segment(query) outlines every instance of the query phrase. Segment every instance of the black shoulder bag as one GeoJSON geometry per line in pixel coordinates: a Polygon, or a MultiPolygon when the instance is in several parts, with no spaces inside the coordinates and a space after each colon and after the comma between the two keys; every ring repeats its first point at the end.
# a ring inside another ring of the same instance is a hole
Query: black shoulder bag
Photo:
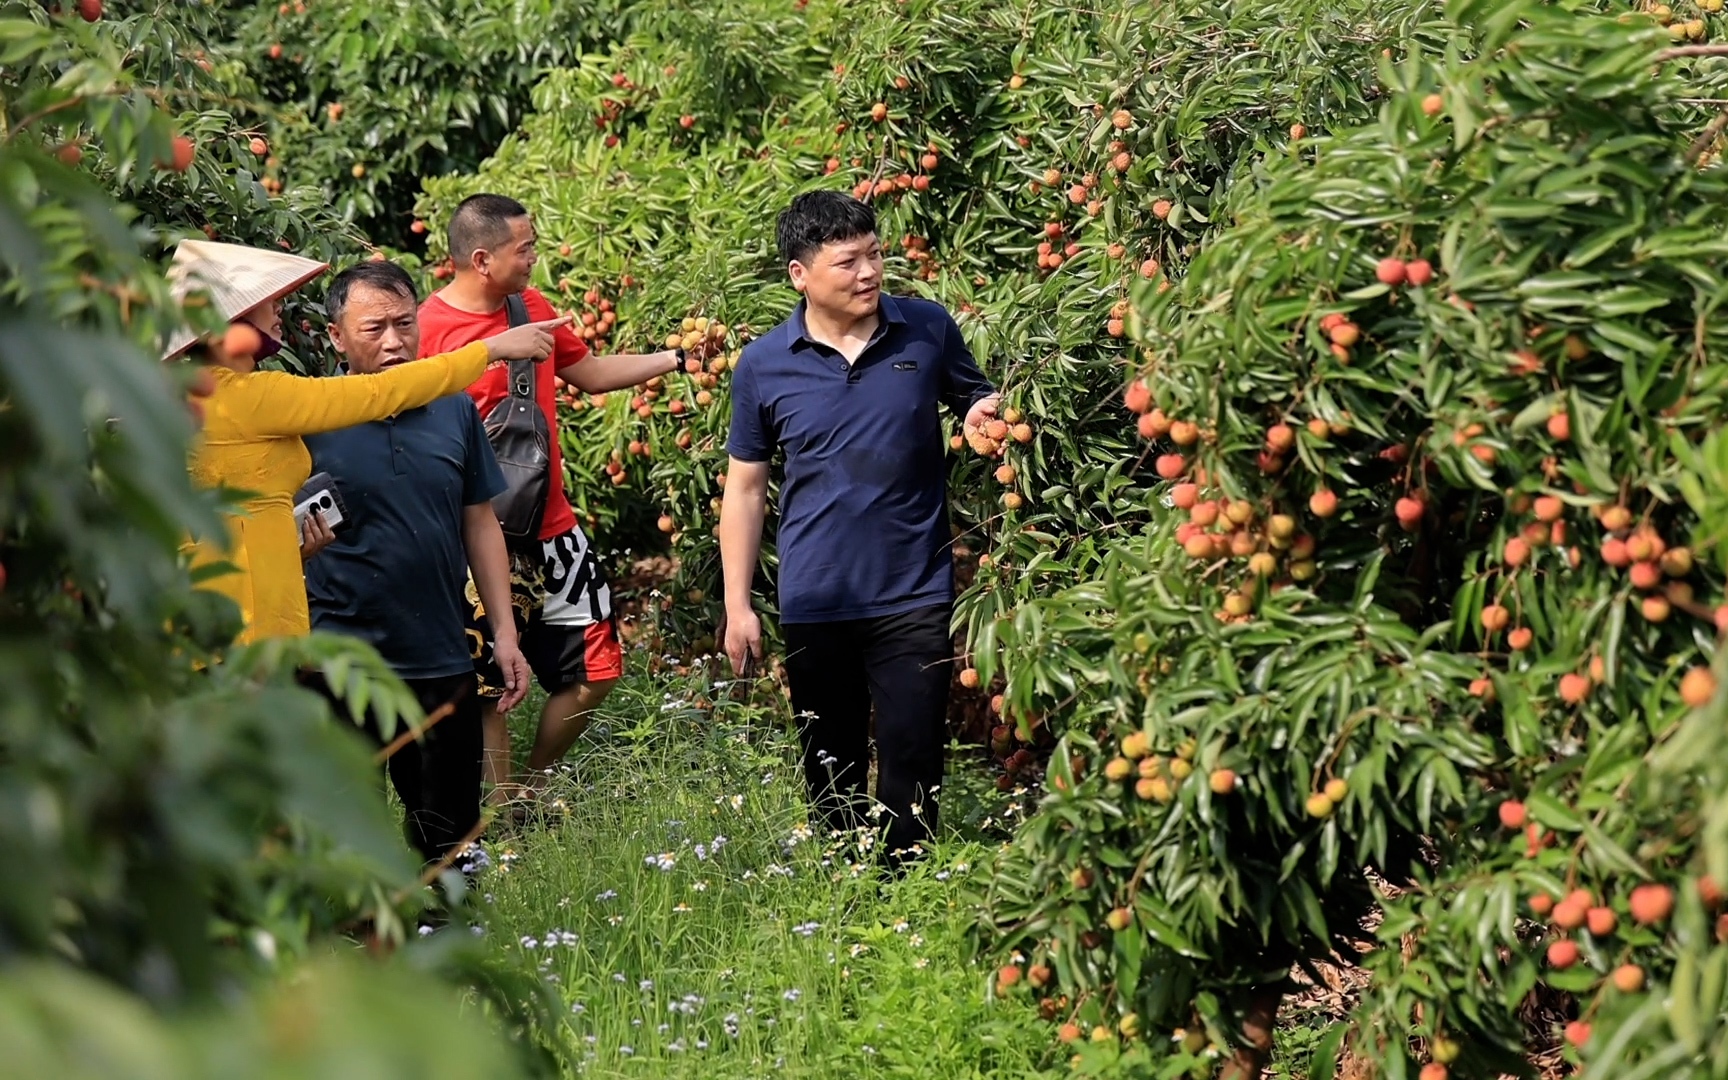
{"type": "MultiPolygon", "coordinates": [[[[544,413],[535,397],[536,363],[530,360],[518,360],[508,363],[508,395],[484,417],[483,424],[506,483],[505,491],[493,499],[493,507],[509,546],[526,547],[537,543],[552,481],[550,474],[550,435],[544,413]]],[[[513,294],[506,299],[509,326],[516,327],[531,321],[521,294],[513,294]]]]}

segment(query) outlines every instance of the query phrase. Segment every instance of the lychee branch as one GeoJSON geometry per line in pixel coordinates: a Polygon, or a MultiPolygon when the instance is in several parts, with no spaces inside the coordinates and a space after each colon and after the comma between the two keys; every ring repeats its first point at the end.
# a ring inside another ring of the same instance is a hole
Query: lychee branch
{"type": "Polygon", "coordinates": [[[1668,60],[1689,57],[1718,56],[1728,56],[1728,44],[1706,44],[1702,45],[1675,46],[1658,52],[1655,58],[1657,62],[1664,62],[1668,60]]]}

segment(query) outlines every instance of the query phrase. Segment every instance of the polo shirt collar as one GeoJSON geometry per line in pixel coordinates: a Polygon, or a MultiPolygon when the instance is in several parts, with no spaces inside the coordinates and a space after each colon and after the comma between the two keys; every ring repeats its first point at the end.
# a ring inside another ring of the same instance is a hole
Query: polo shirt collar
{"type": "MultiPolygon", "coordinates": [[[[788,321],[791,334],[791,345],[795,348],[818,343],[808,333],[806,319],[807,301],[800,299],[788,321]]],[[[885,293],[880,293],[878,314],[882,321],[873,337],[880,337],[889,325],[904,325],[906,321],[904,314],[895,299],[885,293]]]]}

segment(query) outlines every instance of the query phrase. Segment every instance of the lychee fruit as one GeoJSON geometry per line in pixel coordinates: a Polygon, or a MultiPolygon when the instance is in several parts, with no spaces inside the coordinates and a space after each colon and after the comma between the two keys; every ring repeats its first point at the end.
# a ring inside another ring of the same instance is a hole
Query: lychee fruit
{"type": "Polygon", "coordinates": [[[1672,912],[1674,905],[1673,889],[1663,884],[1644,884],[1633,889],[1629,898],[1629,907],[1632,918],[1641,925],[1649,926],[1665,921],[1672,912]]]}

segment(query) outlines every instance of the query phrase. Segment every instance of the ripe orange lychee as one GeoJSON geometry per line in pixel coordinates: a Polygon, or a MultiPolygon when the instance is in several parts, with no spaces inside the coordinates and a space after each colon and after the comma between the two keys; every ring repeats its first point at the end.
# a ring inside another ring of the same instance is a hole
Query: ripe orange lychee
{"type": "Polygon", "coordinates": [[[1627,550],[1625,542],[1618,538],[1610,537],[1601,544],[1599,554],[1605,564],[1617,568],[1623,568],[1629,565],[1632,560],[1627,550]]]}
{"type": "Polygon", "coordinates": [[[1021,972],[1018,966],[1010,964],[1001,967],[997,973],[997,986],[999,990],[1006,990],[1018,984],[1021,978],[1021,972]]]}
{"type": "Polygon", "coordinates": [[[1641,992],[1645,985],[1645,971],[1638,965],[1629,963],[1618,967],[1612,974],[1613,985],[1622,993],[1631,994],[1641,992]]]}
{"type": "Polygon", "coordinates": [[[1133,923],[1133,914],[1131,910],[1125,907],[1116,907],[1106,917],[1106,925],[1112,930],[1118,932],[1126,930],[1133,923]]]}
{"type": "Polygon", "coordinates": [[[975,668],[967,667],[960,672],[959,679],[962,686],[967,689],[976,689],[980,684],[980,674],[975,668]]]}
{"type": "Polygon", "coordinates": [[[1523,828],[1527,820],[1527,813],[1525,805],[1519,800],[1506,800],[1499,805],[1498,812],[1499,819],[1503,827],[1516,830],[1523,828]]]}
{"type": "Polygon", "coordinates": [[[1714,878],[1709,875],[1703,875],[1696,880],[1696,888],[1699,898],[1706,907],[1713,908],[1720,905],[1728,896],[1714,878]]]}
{"type": "Polygon", "coordinates": [[[1674,905],[1674,892],[1669,886],[1662,884],[1644,884],[1633,889],[1629,898],[1630,913],[1635,922],[1647,926],[1665,921],[1671,915],[1674,905]]]}
{"type": "Polygon", "coordinates": [[[1309,502],[1309,509],[1316,517],[1329,518],[1336,513],[1338,505],[1337,496],[1330,489],[1322,488],[1315,491],[1311,496],[1309,502]]]}
{"type": "Polygon", "coordinates": [[[1568,704],[1577,704],[1583,701],[1589,693],[1591,686],[1590,680],[1585,676],[1574,672],[1562,675],[1558,683],[1558,692],[1562,701],[1568,704]]]}
{"type": "Polygon", "coordinates": [[[1422,99],[1421,108],[1425,115],[1432,117],[1439,115],[1444,110],[1444,101],[1441,95],[1437,93],[1432,93],[1427,95],[1422,99]]]}
{"type": "Polygon", "coordinates": [[[1576,943],[1569,940],[1561,939],[1553,942],[1549,945],[1546,954],[1549,965],[1560,970],[1568,969],[1576,964],[1579,958],[1579,949],[1576,943]]]}
{"type": "Polygon", "coordinates": [[[1692,554],[1687,547],[1674,547],[1665,551],[1658,561],[1662,570],[1667,576],[1676,578],[1688,576],[1693,568],[1694,562],[1692,554]]]}
{"type": "Polygon", "coordinates": [[[1083,1035],[1082,1029],[1077,1025],[1071,1022],[1067,1022],[1058,1027],[1058,1040],[1063,1043],[1073,1043],[1079,1041],[1083,1035]]]}
{"type": "Polygon", "coordinates": [[[888,109],[885,103],[877,102],[871,107],[870,114],[872,121],[879,123],[886,119],[888,113],[888,109]]]}
{"type": "Polygon", "coordinates": [[[1589,1042],[1591,1035],[1591,1025],[1585,1021],[1575,1020],[1568,1023],[1565,1028],[1565,1040],[1575,1047],[1581,1048],[1589,1042]]]}
{"type": "Polygon", "coordinates": [[[1209,787],[1214,794],[1221,795],[1227,795],[1235,790],[1237,783],[1237,775],[1233,770],[1222,768],[1213,771],[1209,778],[1209,787]]]}
{"type": "Polygon", "coordinates": [[[172,154],[169,166],[174,172],[185,173],[190,167],[194,158],[195,144],[188,136],[175,136],[172,142],[172,154]]]}
{"type": "Polygon", "coordinates": [[[1152,209],[1155,216],[1160,220],[1164,220],[1168,218],[1173,209],[1173,204],[1171,200],[1165,199],[1159,199],[1154,202],[1152,209]]]}
{"type": "Polygon", "coordinates": [[[1683,703],[1692,708],[1699,708],[1705,705],[1714,697],[1717,687],[1716,678],[1707,667],[1698,666],[1688,670],[1681,680],[1679,692],[1683,703]]]}
{"type": "Polygon", "coordinates": [[[1426,259],[1417,259],[1406,264],[1406,280],[1409,285],[1419,287],[1427,285],[1432,280],[1432,264],[1426,259]]]}
{"type": "Polygon", "coordinates": [[[1657,563],[1646,561],[1633,562],[1628,574],[1628,579],[1635,588],[1646,590],[1655,588],[1661,583],[1662,577],[1660,567],[1657,563]]]}
{"type": "Polygon", "coordinates": [[[1269,427],[1266,432],[1265,441],[1267,447],[1275,453],[1287,453],[1295,444],[1295,431],[1287,425],[1282,423],[1278,423],[1269,427]]]}
{"type": "Polygon", "coordinates": [[[1592,936],[1603,937],[1613,933],[1617,925],[1617,918],[1615,913],[1610,907],[1591,907],[1587,912],[1587,927],[1592,936]]]}
{"type": "Polygon", "coordinates": [[[1172,442],[1179,446],[1190,446],[1199,440],[1199,430],[1196,424],[1185,421],[1175,421],[1170,424],[1169,437],[1172,442]]]}
{"type": "Polygon", "coordinates": [[[223,351],[230,357],[250,359],[256,355],[262,346],[262,335],[251,325],[244,323],[233,323],[225,331],[222,342],[223,351]]]}
{"type": "Polygon", "coordinates": [[[1516,651],[1521,651],[1529,647],[1533,640],[1533,631],[1528,627],[1519,627],[1512,630],[1508,635],[1507,642],[1509,649],[1516,651]]]}
{"type": "Polygon", "coordinates": [[[1393,257],[1387,257],[1380,260],[1376,267],[1376,278],[1383,284],[1395,287],[1405,282],[1407,274],[1407,267],[1403,260],[1393,257]]]}
{"type": "Polygon", "coordinates": [[[1125,757],[1116,757],[1107,762],[1103,770],[1106,778],[1114,783],[1125,779],[1133,773],[1134,768],[1131,762],[1125,757]]]}
{"type": "Polygon", "coordinates": [[[1553,897],[1545,893],[1539,893],[1530,897],[1528,905],[1533,914],[1540,918],[1546,918],[1554,909],[1555,903],[1553,897]]]}
{"type": "Polygon", "coordinates": [[[1187,468],[1186,459],[1177,454],[1166,454],[1158,457],[1155,461],[1155,470],[1160,477],[1167,480],[1175,479],[1183,475],[1187,468]]]}
{"type": "Polygon", "coordinates": [[[1584,926],[1588,917],[1588,903],[1581,903],[1569,896],[1553,908],[1553,923],[1564,930],[1575,930],[1584,926]]]}
{"type": "Polygon", "coordinates": [[[1172,795],[1168,781],[1161,777],[1143,777],[1136,782],[1135,789],[1137,797],[1145,801],[1154,801],[1165,803],[1171,801],[1172,795]]]}
{"type": "Polygon", "coordinates": [[[1448,1080],[1449,1072],[1447,1066],[1435,1061],[1431,1061],[1423,1066],[1419,1074],[1418,1080],[1448,1080]]]}
{"type": "Polygon", "coordinates": [[[1483,628],[1490,633],[1498,633],[1508,625],[1510,620],[1510,613],[1508,609],[1498,604],[1484,606],[1479,617],[1483,628]]]}
{"type": "Polygon", "coordinates": [[[1406,496],[1397,500],[1394,506],[1395,516],[1401,528],[1407,531],[1417,531],[1425,514],[1425,504],[1419,499],[1410,496],[1406,496]]]}
{"type": "Polygon", "coordinates": [[[1550,416],[1546,423],[1546,429],[1551,438],[1561,442],[1569,441],[1571,433],[1569,415],[1564,412],[1557,412],[1550,416]]]}
{"type": "Polygon", "coordinates": [[[1507,565],[1515,568],[1521,566],[1528,560],[1530,552],[1530,544],[1520,537],[1511,537],[1506,541],[1503,551],[1503,558],[1507,565]]]}

